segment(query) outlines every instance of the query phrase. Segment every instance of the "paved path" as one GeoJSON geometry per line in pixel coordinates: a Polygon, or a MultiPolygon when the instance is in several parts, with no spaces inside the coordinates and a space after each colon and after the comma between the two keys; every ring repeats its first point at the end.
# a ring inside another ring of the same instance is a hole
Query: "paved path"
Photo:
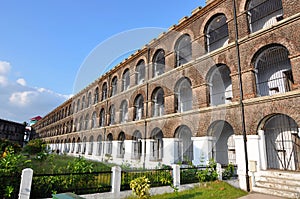
{"type": "Polygon", "coordinates": [[[269,195],[262,194],[258,193],[249,193],[248,195],[238,198],[241,199],[285,199],[287,198],[280,197],[269,195]]]}

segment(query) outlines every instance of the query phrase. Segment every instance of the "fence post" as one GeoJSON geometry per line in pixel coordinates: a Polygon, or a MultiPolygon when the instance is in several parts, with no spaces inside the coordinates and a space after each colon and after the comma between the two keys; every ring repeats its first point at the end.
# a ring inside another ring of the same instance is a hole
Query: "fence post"
{"type": "Polygon", "coordinates": [[[112,193],[113,193],[115,198],[119,198],[118,197],[120,193],[121,187],[121,167],[117,166],[113,166],[115,167],[112,167],[112,181],[111,179],[112,186],[112,193]]]}
{"type": "Polygon", "coordinates": [[[29,168],[25,168],[27,169],[22,170],[21,182],[20,186],[19,195],[19,199],[29,199],[30,197],[31,186],[33,173],[33,170],[29,168]]]}
{"type": "Polygon", "coordinates": [[[173,183],[174,187],[175,187],[179,188],[180,184],[180,166],[176,164],[174,164],[172,165],[173,171],[173,183]]]}
{"type": "Polygon", "coordinates": [[[216,169],[218,175],[218,179],[221,180],[222,180],[222,166],[219,162],[218,164],[217,162],[216,169]]]}

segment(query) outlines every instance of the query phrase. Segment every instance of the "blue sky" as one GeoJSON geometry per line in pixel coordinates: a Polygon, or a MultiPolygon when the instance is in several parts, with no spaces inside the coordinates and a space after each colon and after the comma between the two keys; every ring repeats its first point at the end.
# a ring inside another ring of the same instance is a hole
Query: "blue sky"
{"type": "MultiPolygon", "coordinates": [[[[184,16],[189,16],[192,10],[199,6],[205,6],[205,0],[174,1],[168,0],[137,1],[133,0],[122,1],[112,0],[108,1],[94,0],[29,0],[19,1],[13,0],[7,1],[1,0],[0,5],[0,22],[1,26],[0,39],[0,118],[21,122],[37,115],[43,116],[68,98],[73,92],[75,79],[78,73],[91,53],[104,42],[116,35],[119,35],[127,31],[152,27],[156,28],[165,29],[176,23],[184,16]]],[[[157,30],[147,36],[156,35],[161,30],[157,30]]],[[[87,77],[88,84],[93,81],[92,77],[87,77]]],[[[141,40],[140,48],[145,43],[141,40]]],[[[145,37],[145,41],[151,40],[145,37]]]]}

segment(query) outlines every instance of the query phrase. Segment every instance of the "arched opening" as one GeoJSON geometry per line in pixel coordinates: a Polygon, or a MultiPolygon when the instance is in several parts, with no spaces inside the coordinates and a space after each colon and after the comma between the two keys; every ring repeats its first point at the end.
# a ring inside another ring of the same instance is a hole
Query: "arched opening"
{"type": "Polygon", "coordinates": [[[115,109],[114,105],[111,105],[109,109],[109,115],[108,124],[111,125],[115,124],[115,109]]]}
{"type": "Polygon", "coordinates": [[[90,107],[92,103],[92,95],[90,91],[88,94],[88,100],[87,107],[90,107]]]}
{"type": "Polygon", "coordinates": [[[161,130],[162,129],[156,128],[151,132],[150,141],[150,160],[153,161],[161,161],[163,157],[163,134],[161,130]]]}
{"type": "Polygon", "coordinates": [[[191,83],[190,79],[189,79],[185,77],[185,78],[180,79],[176,84],[175,91],[175,110],[178,112],[184,112],[192,109],[192,90],[191,83]]]}
{"type": "Polygon", "coordinates": [[[101,127],[105,126],[105,111],[103,107],[100,112],[99,119],[99,126],[101,127]]]}
{"type": "Polygon", "coordinates": [[[210,21],[207,26],[205,36],[206,34],[206,47],[208,52],[211,52],[220,48],[228,44],[228,39],[229,37],[227,20],[226,16],[223,14],[217,14],[219,15],[215,15],[210,21]]]}
{"type": "Polygon", "coordinates": [[[230,73],[230,69],[225,65],[219,65],[214,67],[210,70],[208,79],[210,94],[210,105],[213,106],[230,103],[232,99],[232,83],[230,73]]]}
{"type": "Polygon", "coordinates": [[[135,98],[134,103],[134,120],[141,120],[144,114],[144,99],[142,95],[140,94],[135,98]]]}
{"type": "Polygon", "coordinates": [[[193,158],[193,143],[191,139],[192,135],[190,128],[184,125],[182,125],[177,128],[175,132],[175,138],[177,138],[175,141],[175,147],[177,154],[177,156],[175,153],[175,162],[179,162],[183,164],[188,164],[192,162],[193,158]]]}
{"type": "Polygon", "coordinates": [[[132,159],[140,159],[142,152],[142,135],[140,131],[136,130],[133,134],[132,141],[132,159]]]}
{"type": "Polygon", "coordinates": [[[212,156],[216,162],[225,165],[232,164],[236,164],[235,145],[234,136],[234,132],[232,127],[228,122],[219,120],[212,123],[208,129],[208,135],[214,137],[215,141],[213,144],[211,152],[212,152],[212,156]]]}
{"type": "Polygon", "coordinates": [[[249,29],[251,33],[255,32],[264,28],[269,27],[274,24],[278,21],[283,19],[283,12],[282,1],[280,0],[249,0],[247,4],[247,9],[246,7],[247,13],[248,23],[249,29]]]}
{"type": "Polygon", "coordinates": [[[123,74],[122,79],[122,91],[125,91],[129,88],[130,84],[130,78],[129,69],[126,69],[123,74]]]}
{"type": "Polygon", "coordinates": [[[123,132],[121,132],[118,137],[118,144],[117,157],[120,158],[124,158],[125,150],[125,142],[124,144],[125,138],[125,133],[123,132]]]}
{"type": "Polygon", "coordinates": [[[156,77],[164,73],[165,67],[165,54],[164,50],[160,49],[156,51],[153,58],[153,64],[152,73],[152,77],[156,77]]]}
{"type": "Polygon", "coordinates": [[[123,123],[127,121],[128,119],[128,104],[126,100],[123,100],[120,107],[120,123],[123,123]]]}
{"type": "Polygon", "coordinates": [[[89,140],[89,144],[88,155],[92,155],[93,153],[93,146],[94,142],[93,144],[94,140],[94,137],[92,136],[90,136],[89,140]]]}
{"type": "Polygon", "coordinates": [[[107,136],[107,140],[106,144],[107,144],[106,150],[106,154],[107,154],[111,155],[112,153],[112,146],[113,136],[110,132],[107,136]]]}
{"type": "Polygon", "coordinates": [[[87,139],[86,137],[83,138],[82,149],[82,154],[85,154],[86,153],[86,149],[87,139]]]}
{"type": "Polygon", "coordinates": [[[99,157],[102,153],[102,135],[99,135],[97,139],[97,154],[99,157]]]}
{"type": "Polygon", "coordinates": [[[116,76],[114,77],[113,78],[111,82],[111,96],[113,96],[117,94],[117,82],[118,80],[116,76]]]}
{"type": "Polygon", "coordinates": [[[260,52],[256,57],[254,65],[255,65],[257,96],[265,96],[272,95],[278,93],[284,93],[290,91],[293,83],[294,83],[293,77],[290,60],[288,56],[289,56],[289,52],[285,47],[281,46],[272,46],[264,49],[260,51],[260,52]]]}
{"type": "Polygon", "coordinates": [[[192,58],[192,50],[191,39],[189,35],[187,34],[183,35],[177,40],[175,47],[176,65],[176,67],[183,65],[189,62],[192,58]]]}
{"type": "Polygon", "coordinates": [[[97,87],[94,92],[94,104],[98,103],[99,97],[99,88],[97,87]]]}
{"type": "Polygon", "coordinates": [[[91,126],[92,128],[96,128],[97,126],[97,116],[96,112],[93,112],[92,117],[92,122],[91,126]]]}
{"type": "Polygon", "coordinates": [[[299,170],[300,168],[299,162],[300,154],[300,140],[299,135],[300,135],[298,126],[296,122],[290,117],[286,115],[280,114],[276,114],[267,119],[264,125],[263,129],[265,133],[266,152],[267,158],[267,168],[270,169],[295,170],[299,170]]]}
{"type": "Polygon", "coordinates": [[[136,85],[142,84],[144,82],[145,78],[145,62],[144,60],[140,60],[137,65],[136,68],[136,85]]]}
{"type": "Polygon", "coordinates": [[[159,87],[155,89],[152,94],[152,115],[153,117],[160,116],[164,115],[164,92],[162,88],[160,87],[159,87]]]}
{"type": "Polygon", "coordinates": [[[103,101],[103,100],[107,99],[107,91],[108,87],[107,89],[107,83],[105,82],[102,86],[102,96],[101,100],[103,101]]]}

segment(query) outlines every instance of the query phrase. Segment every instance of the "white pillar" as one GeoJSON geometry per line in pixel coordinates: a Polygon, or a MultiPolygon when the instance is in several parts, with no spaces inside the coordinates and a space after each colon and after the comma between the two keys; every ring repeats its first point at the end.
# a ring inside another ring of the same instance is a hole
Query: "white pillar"
{"type": "Polygon", "coordinates": [[[216,168],[216,170],[218,174],[218,179],[221,180],[222,180],[222,167],[220,163],[217,163],[216,168]]]}
{"type": "Polygon", "coordinates": [[[180,184],[180,166],[176,164],[174,164],[172,165],[173,171],[173,186],[177,188],[179,188],[180,184]]]}
{"type": "Polygon", "coordinates": [[[212,157],[212,152],[213,146],[215,142],[215,138],[210,136],[206,136],[202,137],[192,137],[194,154],[193,163],[195,165],[206,165],[212,157]]]}
{"type": "Polygon", "coordinates": [[[262,170],[266,170],[267,168],[267,157],[266,152],[265,135],[264,130],[258,130],[258,134],[260,138],[259,142],[260,162],[260,169],[262,170]]]}
{"type": "Polygon", "coordinates": [[[20,188],[19,193],[19,199],[29,199],[30,197],[31,186],[33,173],[33,170],[29,168],[27,168],[22,171],[22,172],[20,188]]]}
{"type": "Polygon", "coordinates": [[[112,180],[111,178],[112,193],[114,194],[114,198],[119,198],[121,187],[121,167],[117,166],[113,166],[115,167],[112,167],[112,180]]]}

